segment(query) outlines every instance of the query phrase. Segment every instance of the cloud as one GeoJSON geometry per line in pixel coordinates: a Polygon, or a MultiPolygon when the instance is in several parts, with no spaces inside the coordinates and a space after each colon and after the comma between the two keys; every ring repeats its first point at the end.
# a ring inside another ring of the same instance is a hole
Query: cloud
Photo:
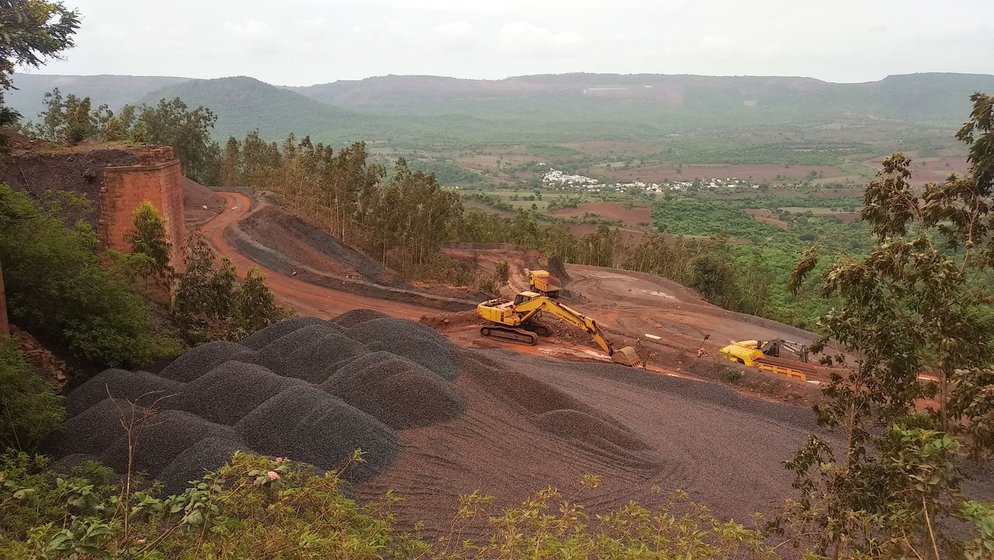
{"type": "Polygon", "coordinates": [[[457,21],[440,24],[433,29],[434,33],[446,40],[452,40],[456,41],[475,36],[473,25],[465,21],[457,21]]]}
{"type": "Polygon", "coordinates": [[[552,32],[547,29],[528,22],[515,22],[503,26],[499,31],[501,48],[507,52],[518,54],[532,55],[551,54],[562,54],[572,51],[582,40],[579,34],[570,31],[552,32]]]}
{"type": "Polygon", "coordinates": [[[239,22],[225,21],[222,28],[228,33],[242,38],[251,39],[267,39],[271,37],[275,34],[275,30],[268,23],[258,20],[251,19],[243,22],[239,22]]]}

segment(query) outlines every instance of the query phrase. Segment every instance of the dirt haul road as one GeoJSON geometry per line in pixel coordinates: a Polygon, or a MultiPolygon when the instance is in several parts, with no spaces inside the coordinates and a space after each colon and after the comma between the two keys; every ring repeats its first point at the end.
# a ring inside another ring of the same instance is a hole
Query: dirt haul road
{"type": "Polygon", "coordinates": [[[397,317],[416,321],[432,309],[379,299],[370,298],[333,290],[302,281],[268,268],[246,257],[234,249],[225,236],[225,230],[246,217],[251,210],[251,200],[241,193],[223,192],[217,194],[224,198],[223,211],[205,224],[200,230],[216,253],[231,260],[239,274],[243,275],[252,268],[258,268],[266,278],[267,283],[281,303],[297,308],[299,314],[331,319],[351,309],[363,308],[374,309],[397,317]]]}

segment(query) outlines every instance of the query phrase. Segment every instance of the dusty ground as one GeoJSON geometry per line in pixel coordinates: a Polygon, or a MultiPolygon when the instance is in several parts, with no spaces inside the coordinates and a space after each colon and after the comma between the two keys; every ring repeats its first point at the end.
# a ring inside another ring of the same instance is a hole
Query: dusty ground
{"type": "Polygon", "coordinates": [[[552,212],[553,216],[568,218],[575,217],[582,218],[590,214],[612,221],[619,221],[628,226],[650,225],[652,222],[651,207],[627,207],[621,204],[604,202],[579,205],[575,208],[568,208],[552,212]]]}
{"type": "Polygon", "coordinates": [[[796,449],[813,428],[813,412],[797,407],[748,399],[717,385],[614,366],[579,364],[522,355],[505,349],[477,353],[459,352],[460,373],[456,384],[467,400],[465,413],[443,424],[401,432],[402,451],[393,466],[359,490],[362,497],[375,498],[390,490],[405,500],[401,518],[403,526],[422,518],[430,534],[445,533],[458,508],[457,496],[477,491],[497,497],[496,507],[516,506],[535,490],[553,486],[570,496],[579,495],[595,512],[621,506],[634,499],[647,506],[663,505],[673,491],[684,490],[695,500],[709,505],[721,516],[747,522],[754,511],[772,512],[790,493],[790,477],[779,463],[796,449]],[[579,481],[586,473],[601,475],[604,484],[595,491],[584,492],[579,481]]]}
{"type": "MultiPolygon", "coordinates": [[[[918,186],[931,182],[942,183],[953,173],[963,176],[968,173],[969,165],[964,154],[944,155],[930,157],[923,157],[911,155],[912,163],[910,168],[912,175],[909,180],[911,184],[918,186]]],[[[880,169],[883,158],[878,158],[866,163],[875,171],[880,169]]]]}
{"type": "MultiPolygon", "coordinates": [[[[783,338],[808,344],[815,338],[810,333],[768,320],[727,311],[703,301],[695,292],[676,283],[651,275],[590,266],[566,265],[571,278],[565,302],[594,317],[613,334],[615,347],[633,345],[640,338],[650,354],[656,353],[655,369],[682,376],[694,369],[693,361],[683,356],[695,357],[702,347],[706,357],[718,356],[717,350],[732,340],[783,338]]],[[[344,285],[334,273],[342,264],[327,256],[327,248],[313,247],[314,239],[295,238],[290,244],[282,245],[284,235],[251,237],[260,228],[240,228],[241,224],[252,221],[251,200],[241,193],[218,193],[225,199],[224,211],[201,228],[218,253],[230,257],[241,274],[253,266],[261,269],[281,303],[296,307],[301,314],[329,318],[354,308],[370,308],[398,317],[428,322],[463,346],[475,348],[504,348],[504,344],[478,336],[479,323],[472,311],[477,301],[440,296],[433,302],[424,293],[385,286],[393,300],[383,298],[377,293],[344,285]],[[263,242],[265,251],[254,249],[243,255],[232,243],[232,231],[240,232],[238,239],[263,242]],[[311,260],[322,254],[327,261],[308,261],[312,267],[292,259],[304,253],[300,243],[310,246],[307,252],[311,260]]],[[[500,261],[510,264],[511,280],[501,291],[507,297],[527,288],[526,270],[543,267],[540,254],[511,248],[454,246],[444,249],[451,258],[476,259],[483,270],[492,270],[500,261]]],[[[512,352],[598,362],[610,362],[584,335],[563,340],[555,338],[543,339],[537,347],[513,345],[512,352]]]]}
{"type": "Polygon", "coordinates": [[[767,209],[746,209],[745,213],[756,221],[777,227],[781,229],[786,229],[790,226],[788,223],[776,217],[777,216],[767,209]]]}

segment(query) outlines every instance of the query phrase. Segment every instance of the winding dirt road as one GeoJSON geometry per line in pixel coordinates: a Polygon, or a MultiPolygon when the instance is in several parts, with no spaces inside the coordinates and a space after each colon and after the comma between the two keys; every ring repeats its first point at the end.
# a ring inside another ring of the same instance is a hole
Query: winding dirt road
{"type": "Polygon", "coordinates": [[[224,232],[230,226],[245,218],[252,210],[251,200],[241,193],[219,192],[224,201],[223,211],[203,225],[200,230],[216,253],[231,260],[239,274],[243,275],[252,268],[258,269],[265,275],[267,283],[281,303],[296,308],[299,314],[331,319],[351,309],[362,308],[372,309],[398,317],[416,321],[431,309],[397,302],[365,297],[328,289],[301,281],[268,268],[238,253],[225,238],[224,232]]]}

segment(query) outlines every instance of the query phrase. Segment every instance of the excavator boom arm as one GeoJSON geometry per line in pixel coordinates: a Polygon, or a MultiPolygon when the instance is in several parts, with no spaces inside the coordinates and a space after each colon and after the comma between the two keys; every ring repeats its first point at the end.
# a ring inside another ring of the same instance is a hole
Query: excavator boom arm
{"type": "Polygon", "coordinates": [[[565,305],[544,297],[540,297],[520,305],[515,309],[523,315],[525,320],[533,316],[536,312],[541,311],[549,313],[588,333],[601,348],[611,357],[614,353],[613,348],[606,336],[595,320],[565,305]]]}

